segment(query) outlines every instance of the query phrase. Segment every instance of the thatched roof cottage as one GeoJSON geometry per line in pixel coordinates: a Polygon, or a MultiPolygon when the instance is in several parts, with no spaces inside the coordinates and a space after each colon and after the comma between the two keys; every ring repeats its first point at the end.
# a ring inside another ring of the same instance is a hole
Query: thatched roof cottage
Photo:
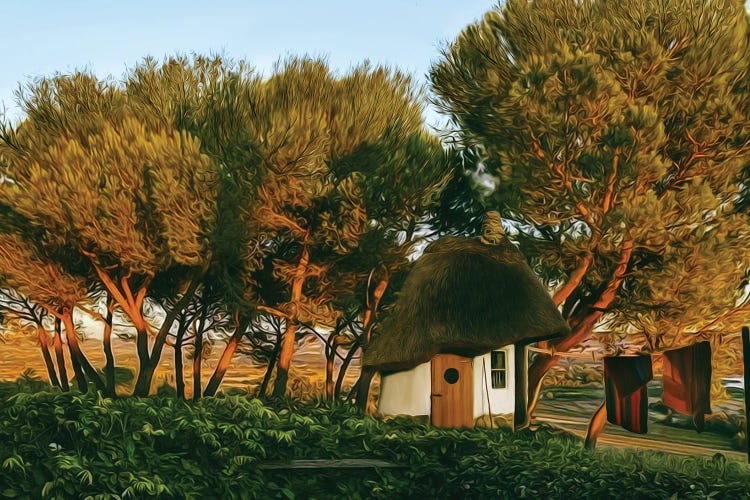
{"type": "Polygon", "coordinates": [[[447,237],[430,244],[411,270],[391,312],[383,321],[378,334],[364,353],[363,364],[381,371],[381,391],[378,410],[382,415],[399,415],[428,416],[433,425],[449,427],[473,427],[477,419],[487,416],[511,416],[517,411],[525,411],[526,344],[567,333],[569,329],[547,292],[522,255],[504,234],[498,213],[492,211],[486,216],[484,234],[478,239],[447,237]]]}

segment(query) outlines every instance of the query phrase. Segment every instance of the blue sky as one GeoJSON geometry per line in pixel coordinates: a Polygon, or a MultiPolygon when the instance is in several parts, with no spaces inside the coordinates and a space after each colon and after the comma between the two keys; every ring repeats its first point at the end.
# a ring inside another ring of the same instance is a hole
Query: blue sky
{"type": "MultiPolygon", "coordinates": [[[[11,119],[20,116],[12,94],[20,83],[37,76],[86,68],[103,77],[110,74],[116,78],[148,54],[160,58],[177,52],[222,53],[233,58],[243,58],[266,72],[280,56],[307,54],[326,57],[334,69],[344,70],[366,59],[395,66],[423,80],[431,61],[438,59],[440,47],[455,37],[465,25],[478,18],[497,2],[493,0],[372,0],[368,1],[314,0],[305,2],[296,0],[198,1],[82,1],[0,0],[0,17],[3,21],[0,31],[0,46],[6,48],[0,60],[0,101],[11,119]]],[[[428,120],[434,123],[437,118],[434,112],[427,111],[428,120]]]]}

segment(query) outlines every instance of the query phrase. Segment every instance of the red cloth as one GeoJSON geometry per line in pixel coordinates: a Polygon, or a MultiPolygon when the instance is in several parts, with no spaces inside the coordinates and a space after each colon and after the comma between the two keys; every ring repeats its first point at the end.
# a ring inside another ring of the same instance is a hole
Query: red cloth
{"type": "Polygon", "coordinates": [[[647,432],[648,403],[647,394],[647,384],[653,376],[651,359],[650,355],[604,357],[605,399],[607,420],[632,432],[643,434],[647,432]]]}
{"type": "Polygon", "coordinates": [[[683,348],[665,352],[663,365],[664,369],[663,378],[663,401],[665,405],[681,413],[693,416],[698,430],[702,430],[703,414],[711,413],[710,400],[710,392],[712,372],[710,343],[705,341],[683,348]]]}

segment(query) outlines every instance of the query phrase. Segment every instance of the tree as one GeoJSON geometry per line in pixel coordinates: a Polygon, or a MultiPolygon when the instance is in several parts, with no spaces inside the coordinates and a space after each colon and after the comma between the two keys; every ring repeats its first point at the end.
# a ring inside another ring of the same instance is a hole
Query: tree
{"type": "Polygon", "coordinates": [[[221,59],[196,56],[190,59],[183,57],[168,58],[162,65],[149,58],[137,66],[127,79],[127,91],[136,106],[157,117],[161,122],[199,138],[202,152],[211,158],[217,167],[216,204],[216,221],[208,237],[211,249],[211,257],[200,279],[201,318],[195,334],[193,357],[194,399],[201,397],[201,375],[204,335],[209,327],[223,326],[227,318],[235,317],[233,328],[220,360],[205,390],[205,395],[211,395],[217,390],[237,346],[245,334],[247,325],[254,313],[254,290],[250,276],[257,264],[256,244],[251,239],[255,227],[246,223],[241,214],[248,211],[255,197],[255,190],[263,171],[257,151],[257,113],[259,80],[247,65],[221,59]]]}
{"type": "MultiPolygon", "coordinates": [[[[35,244],[23,240],[19,234],[1,233],[0,238],[0,274],[4,282],[20,296],[39,305],[63,325],[65,329],[65,336],[79,389],[85,393],[88,388],[87,380],[93,382],[98,390],[104,391],[106,386],[79,346],[73,315],[74,307],[85,298],[86,289],[83,280],[70,275],[60,266],[46,259],[34,248],[35,244]]],[[[61,377],[66,377],[61,367],[61,377]]],[[[59,366],[64,367],[64,360],[59,366]]]]}
{"type": "Polygon", "coordinates": [[[134,394],[147,395],[165,342],[175,316],[194,292],[209,260],[208,238],[216,219],[215,197],[217,171],[212,159],[201,153],[199,141],[188,133],[176,130],[129,101],[126,93],[112,83],[102,82],[86,73],[39,80],[19,97],[27,117],[16,127],[4,127],[0,149],[6,181],[0,190],[0,202],[16,211],[36,228],[42,229],[49,254],[63,248],[85,256],[80,272],[96,278],[133,324],[137,333],[136,343],[140,366],[134,394]],[[186,270],[179,307],[169,312],[159,332],[152,332],[143,314],[143,305],[154,279],[176,269],[186,270]],[[148,347],[153,333],[153,346],[148,347]]]}
{"type": "MultiPolygon", "coordinates": [[[[737,1],[565,0],[534,1],[512,0],[488,12],[482,20],[465,28],[430,72],[438,104],[450,115],[463,145],[481,154],[481,165],[494,179],[496,190],[484,200],[488,208],[499,208],[525,254],[551,288],[573,332],[552,347],[563,352],[587,338],[594,328],[605,323],[655,352],[664,347],[656,340],[660,331],[675,331],[687,342],[742,300],[750,237],[747,224],[733,207],[741,189],[738,179],[750,153],[748,97],[745,87],[748,63],[747,18],[743,4],[737,1]]],[[[555,362],[556,356],[540,355],[530,365],[529,398],[531,409],[545,373],[555,362]]]]}
{"type": "Polygon", "coordinates": [[[344,313],[333,306],[341,292],[351,293],[367,280],[374,268],[387,270],[377,277],[386,281],[393,260],[403,262],[419,221],[426,216],[425,207],[447,178],[448,170],[439,142],[424,130],[421,113],[421,99],[408,78],[399,73],[365,64],[339,79],[334,78],[322,62],[311,60],[289,60],[263,86],[259,115],[266,117],[259,130],[258,153],[266,171],[247,221],[268,237],[269,242],[259,246],[266,257],[264,268],[255,273],[254,280],[276,285],[262,287],[266,292],[262,302],[286,319],[276,370],[274,395],[283,396],[297,334],[303,324],[333,329],[344,313]],[[350,275],[337,270],[370,252],[367,267],[349,268],[350,275]],[[388,248],[399,248],[398,257],[372,253],[388,248]],[[269,297],[268,290],[275,290],[275,296],[269,297]]]}
{"type": "Polygon", "coordinates": [[[31,324],[36,331],[38,341],[51,386],[59,387],[66,391],[68,390],[68,383],[66,375],[64,383],[60,381],[49,349],[50,341],[49,334],[45,327],[45,320],[48,316],[44,308],[31,302],[28,298],[21,296],[13,289],[0,289],[0,308],[2,319],[4,325],[11,321],[15,320],[24,324],[31,324]]]}

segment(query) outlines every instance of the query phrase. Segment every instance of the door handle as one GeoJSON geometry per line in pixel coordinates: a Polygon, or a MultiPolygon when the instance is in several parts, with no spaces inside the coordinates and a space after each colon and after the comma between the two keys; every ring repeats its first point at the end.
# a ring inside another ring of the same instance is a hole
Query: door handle
{"type": "Polygon", "coordinates": [[[441,397],[444,395],[440,394],[433,394],[430,396],[435,397],[441,397]]]}

